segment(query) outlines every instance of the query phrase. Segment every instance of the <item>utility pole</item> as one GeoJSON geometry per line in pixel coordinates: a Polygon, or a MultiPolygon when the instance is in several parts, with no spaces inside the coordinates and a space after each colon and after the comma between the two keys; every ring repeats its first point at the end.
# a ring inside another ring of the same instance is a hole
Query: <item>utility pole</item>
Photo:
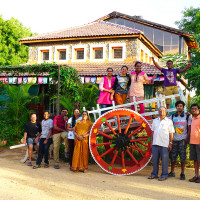
{"type": "Polygon", "coordinates": [[[57,93],[57,98],[56,111],[56,115],[59,115],[60,111],[60,96],[59,98],[60,92],[60,65],[58,65],[58,80],[57,93]]]}

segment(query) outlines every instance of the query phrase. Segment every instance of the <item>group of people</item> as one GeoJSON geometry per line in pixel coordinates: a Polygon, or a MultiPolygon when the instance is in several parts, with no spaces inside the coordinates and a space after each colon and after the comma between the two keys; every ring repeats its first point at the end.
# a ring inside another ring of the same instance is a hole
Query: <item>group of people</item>
{"type": "MultiPolygon", "coordinates": [[[[187,143],[190,142],[190,159],[194,160],[195,176],[188,181],[193,182],[200,183],[199,167],[200,165],[200,120],[199,107],[196,103],[191,106],[191,110],[193,117],[192,119],[189,113],[185,113],[184,110],[185,103],[178,97],[176,97],[177,102],[175,104],[177,112],[168,118],[167,116],[166,107],[160,107],[159,110],[159,117],[153,120],[152,129],[152,136],[151,140],[153,163],[153,170],[151,174],[148,178],[153,179],[158,178],[159,181],[165,180],[169,177],[175,177],[175,167],[178,155],[180,156],[181,164],[181,170],[180,179],[185,181],[185,176],[184,171],[185,167],[187,143]],[[159,165],[160,156],[162,160],[162,173],[159,179],[158,177],[159,165]],[[168,162],[169,156],[171,159],[171,172],[168,174],[168,162]]],[[[89,118],[88,112],[84,111],[80,117],[80,109],[74,109],[73,117],[67,119],[68,109],[62,109],[61,114],[52,120],[48,111],[44,112],[44,119],[41,124],[36,121],[36,114],[31,114],[31,121],[25,125],[24,142],[28,144],[28,149],[29,157],[28,166],[32,166],[31,160],[33,149],[33,143],[37,143],[38,157],[34,169],[41,167],[42,158],[44,157],[45,167],[49,167],[49,147],[51,143],[53,143],[54,149],[54,159],[55,163],[54,168],[59,170],[59,150],[62,138],[64,140],[66,157],[67,155],[69,158],[70,170],[74,171],[80,171],[85,172],[88,167],[89,151],[88,138],[92,123],[89,118]]],[[[145,72],[141,71],[141,62],[135,62],[135,70],[128,76],[128,66],[121,66],[121,75],[115,76],[117,77],[112,76],[113,70],[111,67],[107,68],[107,75],[101,79],[99,85],[100,95],[97,103],[101,104],[101,108],[106,108],[112,106],[112,100],[116,101],[118,105],[125,104],[127,97],[129,97],[131,103],[135,99],[136,101],[140,101],[144,100],[144,84],[147,83],[151,84],[156,77],[155,74],[150,81],[145,72]]],[[[176,79],[178,73],[184,72],[191,66],[190,62],[184,69],[172,69],[174,63],[170,60],[166,62],[167,69],[159,67],[152,56],[153,64],[164,73],[164,88],[166,96],[179,93],[176,79]]],[[[145,108],[143,103],[139,104],[140,109],[140,113],[145,113],[145,108]]],[[[166,100],[166,106],[168,110],[171,102],[170,98],[166,100]]],[[[130,108],[134,111],[134,105],[130,108]]]]}
{"type": "Polygon", "coordinates": [[[200,115],[199,111],[200,107],[196,104],[191,104],[191,110],[193,117],[192,119],[190,113],[185,113],[184,110],[185,103],[182,101],[177,101],[175,105],[177,110],[177,112],[171,115],[170,118],[166,117],[166,107],[159,107],[159,117],[153,120],[152,127],[151,144],[152,148],[153,166],[153,170],[151,174],[148,179],[156,179],[157,177],[159,181],[163,181],[170,177],[175,177],[175,167],[178,155],[180,156],[181,166],[180,180],[185,180],[186,178],[184,173],[185,167],[186,156],[186,152],[188,141],[190,144],[190,160],[194,160],[195,176],[188,180],[191,182],[200,183],[200,176],[199,172],[200,162],[200,115]],[[159,165],[160,156],[162,161],[162,172],[160,177],[158,178],[159,165]],[[168,170],[169,156],[171,160],[171,172],[168,174],[168,170]]]}
{"type": "Polygon", "coordinates": [[[40,168],[41,166],[42,159],[44,156],[44,167],[47,168],[49,167],[49,147],[53,142],[53,155],[55,164],[54,165],[55,170],[60,168],[59,161],[59,152],[61,141],[63,138],[65,147],[65,156],[69,158],[70,170],[77,171],[86,172],[88,167],[89,151],[88,138],[90,130],[92,126],[92,122],[91,122],[87,111],[83,111],[81,117],[79,109],[74,109],[73,117],[69,119],[67,117],[68,113],[67,109],[63,108],[60,115],[55,116],[54,120],[50,119],[50,115],[48,111],[44,111],[44,120],[40,123],[36,121],[36,114],[32,112],[31,116],[30,121],[26,123],[24,134],[24,139],[23,143],[28,145],[28,153],[29,155],[28,166],[32,166],[32,161],[33,145],[36,144],[37,146],[38,156],[36,161],[36,165],[33,166],[33,169],[40,168]]]}
{"type": "MultiPolygon", "coordinates": [[[[127,74],[128,70],[128,66],[121,66],[121,75],[115,76],[117,77],[112,76],[113,70],[111,67],[107,68],[107,75],[103,77],[100,81],[99,85],[100,95],[97,104],[101,104],[101,108],[111,107],[113,99],[119,106],[125,103],[128,96],[130,98],[130,102],[133,102],[134,97],[136,101],[140,101],[144,100],[144,84],[152,84],[154,79],[157,77],[155,74],[151,80],[150,80],[145,72],[141,71],[141,67],[142,63],[138,61],[135,64],[135,71],[132,71],[130,75],[127,74]]],[[[152,60],[157,69],[159,69],[164,75],[164,91],[166,96],[172,95],[174,94],[178,94],[179,92],[176,80],[177,78],[177,74],[184,72],[191,66],[190,62],[184,69],[173,69],[173,62],[169,59],[166,64],[167,69],[160,67],[155,61],[153,56],[152,60]]],[[[143,103],[139,104],[140,109],[139,114],[145,113],[145,108],[143,103]]],[[[171,99],[169,97],[166,101],[166,106],[168,110],[171,103],[171,99]]],[[[131,109],[136,110],[132,104],[131,109]]],[[[177,102],[181,97],[176,97],[177,102]]],[[[102,114],[105,112],[103,110],[102,114]]]]}

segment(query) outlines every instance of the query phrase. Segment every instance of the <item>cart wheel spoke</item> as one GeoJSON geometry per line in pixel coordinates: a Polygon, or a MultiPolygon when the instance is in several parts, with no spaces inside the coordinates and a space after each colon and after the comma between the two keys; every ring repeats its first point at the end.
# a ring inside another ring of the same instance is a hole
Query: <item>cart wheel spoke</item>
{"type": "Polygon", "coordinates": [[[145,127],[141,126],[139,127],[134,131],[130,134],[127,136],[130,137],[135,134],[139,132],[140,130],[140,132],[145,129],[143,128],[145,127]]]}
{"type": "Polygon", "coordinates": [[[108,142],[106,143],[98,143],[94,145],[99,146],[105,145],[103,146],[107,145],[111,145],[112,143],[113,142],[108,142]]]}
{"type": "Polygon", "coordinates": [[[127,126],[124,132],[124,134],[127,134],[127,132],[129,129],[130,125],[132,121],[132,117],[133,119],[132,115],[129,119],[127,126]]]}
{"type": "Polygon", "coordinates": [[[121,128],[119,115],[117,115],[118,130],[120,134],[121,132],[121,128]]]}
{"type": "MultiPolygon", "coordinates": [[[[135,143],[135,147],[139,149],[138,152],[139,150],[140,155],[143,157],[145,157],[145,155],[143,155],[142,151],[141,153],[142,149],[141,151],[139,148],[135,143]]],[[[144,153],[144,154],[146,154],[145,150],[144,153]]]]}
{"type": "Polygon", "coordinates": [[[112,140],[113,138],[113,137],[100,131],[97,131],[97,133],[112,140]]]}
{"type": "Polygon", "coordinates": [[[116,134],[116,133],[109,123],[108,123],[107,119],[105,122],[106,124],[112,132],[115,136],[116,134]]]}
{"type": "Polygon", "coordinates": [[[149,139],[147,138],[143,138],[141,139],[134,139],[129,141],[132,142],[136,142],[143,141],[147,141],[149,139]]]}
{"type": "Polygon", "coordinates": [[[105,152],[101,155],[100,156],[101,158],[106,155],[110,152],[115,150],[115,148],[113,147],[111,148],[105,152]]]}
{"type": "Polygon", "coordinates": [[[139,164],[135,157],[133,156],[129,150],[127,150],[127,152],[135,163],[138,164],[139,164]]]}
{"type": "Polygon", "coordinates": [[[112,161],[110,165],[112,167],[116,159],[118,152],[119,151],[116,151],[113,157],[112,161]]]}
{"type": "Polygon", "coordinates": [[[137,142],[146,147],[148,147],[148,145],[143,143],[139,141],[137,141],[137,142]]]}
{"type": "Polygon", "coordinates": [[[121,152],[122,164],[122,169],[125,169],[125,164],[124,155],[124,151],[121,152]]]}
{"type": "Polygon", "coordinates": [[[138,151],[139,152],[146,154],[146,152],[142,150],[137,147],[135,147],[131,145],[130,146],[131,148],[138,151]]]}

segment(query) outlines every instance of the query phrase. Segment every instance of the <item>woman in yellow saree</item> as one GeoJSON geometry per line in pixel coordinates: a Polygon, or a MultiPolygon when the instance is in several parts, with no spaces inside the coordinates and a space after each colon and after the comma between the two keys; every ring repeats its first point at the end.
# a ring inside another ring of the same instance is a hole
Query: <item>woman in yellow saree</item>
{"type": "Polygon", "coordinates": [[[75,126],[75,132],[74,130],[75,140],[75,145],[73,154],[72,167],[72,171],[77,171],[86,172],[88,167],[89,151],[89,147],[88,143],[89,139],[89,133],[92,126],[92,122],[88,120],[88,118],[89,116],[87,111],[83,111],[82,116],[82,120],[78,121],[75,126]]]}

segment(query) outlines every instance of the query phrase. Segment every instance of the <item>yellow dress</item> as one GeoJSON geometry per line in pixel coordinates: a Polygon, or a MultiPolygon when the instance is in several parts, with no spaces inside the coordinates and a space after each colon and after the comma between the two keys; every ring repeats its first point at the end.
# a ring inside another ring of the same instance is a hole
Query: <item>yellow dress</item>
{"type": "MultiPolygon", "coordinates": [[[[89,147],[88,143],[89,139],[88,138],[90,137],[86,136],[88,137],[84,137],[83,140],[79,141],[75,136],[75,145],[73,155],[72,166],[72,170],[77,170],[75,171],[83,170],[87,170],[88,166],[89,152],[89,147]]],[[[76,128],[76,134],[80,136],[84,135],[90,130],[92,126],[92,122],[88,120],[84,122],[82,121],[78,121],[75,126],[76,128]]]]}

